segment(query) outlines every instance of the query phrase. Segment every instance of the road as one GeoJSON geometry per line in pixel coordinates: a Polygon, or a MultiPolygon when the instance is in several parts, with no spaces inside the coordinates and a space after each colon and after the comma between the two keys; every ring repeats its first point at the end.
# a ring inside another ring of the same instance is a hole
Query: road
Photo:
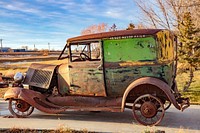
{"type": "Polygon", "coordinates": [[[131,133],[139,133],[147,131],[155,131],[157,130],[164,131],[167,133],[200,133],[200,106],[196,105],[193,105],[183,112],[178,110],[173,107],[166,111],[165,116],[162,121],[158,126],[153,127],[143,126],[139,124],[132,118],[132,114],[131,110],[126,110],[122,113],[102,112],[97,113],[91,112],[67,112],[60,114],[49,114],[43,113],[37,110],[34,111],[32,115],[28,118],[4,118],[4,116],[11,115],[7,109],[8,103],[0,99],[0,129],[7,128],[12,128],[14,127],[19,128],[42,129],[51,129],[68,128],[77,130],[81,130],[86,129],[87,131],[104,132],[108,132],[131,133]]]}

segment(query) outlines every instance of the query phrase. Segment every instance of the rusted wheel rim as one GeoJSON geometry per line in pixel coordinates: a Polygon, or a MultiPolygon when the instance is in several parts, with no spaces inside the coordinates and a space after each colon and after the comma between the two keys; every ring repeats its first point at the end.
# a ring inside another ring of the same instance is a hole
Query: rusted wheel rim
{"type": "Polygon", "coordinates": [[[148,117],[146,118],[151,118],[155,116],[157,112],[157,108],[154,103],[150,102],[144,102],[141,106],[141,110],[140,110],[143,116],[148,117]]]}
{"type": "Polygon", "coordinates": [[[26,102],[22,100],[18,99],[14,100],[16,99],[9,99],[9,110],[13,116],[20,117],[26,117],[28,116],[33,112],[34,108],[35,107],[33,107],[29,104],[26,102]]]}
{"type": "Polygon", "coordinates": [[[22,112],[26,112],[30,107],[31,106],[27,103],[21,100],[16,100],[15,107],[16,105],[16,109],[22,112]]]}
{"type": "Polygon", "coordinates": [[[146,125],[151,126],[156,125],[160,123],[164,116],[164,112],[165,112],[163,103],[156,97],[149,94],[146,94],[141,96],[136,99],[133,105],[133,115],[136,120],[143,125],[146,125]]]}

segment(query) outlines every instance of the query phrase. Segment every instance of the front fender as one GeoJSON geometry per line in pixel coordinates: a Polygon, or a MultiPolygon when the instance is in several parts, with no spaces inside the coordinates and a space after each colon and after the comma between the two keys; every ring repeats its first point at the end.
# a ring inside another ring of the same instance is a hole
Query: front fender
{"type": "Polygon", "coordinates": [[[66,109],[61,106],[58,106],[46,100],[46,96],[38,92],[31,90],[18,87],[13,87],[6,91],[6,93],[4,95],[4,99],[7,100],[12,98],[13,99],[20,99],[26,102],[32,106],[36,108],[41,111],[48,113],[57,113],[65,111],[66,109]]]}
{"type": "Polygon", "coordinates": [[[18,87],[14,87],[9,89],[5,92],[4,97],[4,99],[7,100],[11,98],[15,99],[19,99],[19,95],[20,95],[22,89],[23,89],[25,88],[18,87]]]}

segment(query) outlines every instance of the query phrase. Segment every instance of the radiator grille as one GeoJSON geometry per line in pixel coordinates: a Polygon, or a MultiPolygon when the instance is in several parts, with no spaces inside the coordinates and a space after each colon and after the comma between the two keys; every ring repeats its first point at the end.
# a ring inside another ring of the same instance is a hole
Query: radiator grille
{"type": "Polygon", "coordinates": [[[49,84],[51,77],[52,72],[51,71],[39,70],[35,70],[35,71],[30,81],[30,82],[40,84],[46,85],[45,86],[49,84]]]}
{"type": "Polygon", "coordinates": [[[52,77],[53,77],[53,74],[56,67],[56,65],[41,64],[33,63],[29,68],[25,78],[24,83],[25,84],[32,86],[39,87],[39,88],[48,89],[50,85],[52,77]]]}

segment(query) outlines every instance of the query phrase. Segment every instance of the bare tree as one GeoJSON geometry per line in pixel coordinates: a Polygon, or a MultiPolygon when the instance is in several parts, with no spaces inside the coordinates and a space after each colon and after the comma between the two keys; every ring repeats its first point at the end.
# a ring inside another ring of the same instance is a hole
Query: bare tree
{"type": "Polygon", "coordinates": [[[129,24],[126,30],[131,30],[135,29],[135,25],[133,23],[129,23],[129,24]]]}
{"type": "Polygon", "coordinates": [[[117,29],[117,27],[115,23],[110,27],[109,31],[116,31],[117,29]]]}
{"type": "Polygon", "coordinates": [[[103,23],[100,24],[94,25],[92,25],[90,26],[81,31],[81,35],[83,35],[95,33],[104,32],[107,30],[107,24],[103,23]]]}
{"type": "Polygon", "coordinates": [[[135,2],[141,10],[142,14],[146,17],[140,17],[142,22],[143,21],[147,23],[145,24],[151,26],[149,27],[159,28],[163,28],[172,30],[178,29],[178,22],[182,20],[181,15],[183,13],[186,11],[187,11],[191,12],[192,16],[192,17],[195,21],[194,23],[196,27],[199,27],[200,11],[200,7],[199,9],[200,3],[200,1],[198,0],[157,0],[151,1],[153,0],[148,1],[144,0],[134,0],[135,2]]]}
{"type": "Polygon", "coordinates": [[[151,26],[154,28],[163,28],[176,31],[180,43],[179,43],[178,47],[179,57],[179,61],[181,61],[185,63],[185,64],[189,64],[190,76],[189,74],[189,79],[186,83],[183,90],[187,91],[189,87],[193,80],[195,67],[197,66],[196,63],[199,63],[200,47],[200,29],[200,0],[148,0],[150,1],[142,0],[134,0],[140,9],[144,17],[141,18],[141,21],[144,21],[147,26],[151,26]]]}

